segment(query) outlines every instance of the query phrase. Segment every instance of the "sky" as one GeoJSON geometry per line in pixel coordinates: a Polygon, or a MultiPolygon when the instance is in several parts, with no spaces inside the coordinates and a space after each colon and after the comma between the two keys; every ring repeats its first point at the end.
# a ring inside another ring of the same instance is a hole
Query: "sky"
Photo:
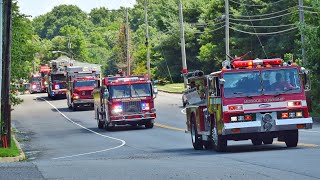
{"type": "Polygon", "coordinates": [[[76,5],[86,12],[89,13],[91,9],[99,7],[105,7],[109,9],[119,9],[120,6],[127,7],[131,7],[135,4],[135,0],[17,0],[20,8],[20,12],[27,15],[31,15],[32,17],[33,18],[40,15],[44,14],[50,11],[56,6],[63,4],[71,4],[76,5]]]}

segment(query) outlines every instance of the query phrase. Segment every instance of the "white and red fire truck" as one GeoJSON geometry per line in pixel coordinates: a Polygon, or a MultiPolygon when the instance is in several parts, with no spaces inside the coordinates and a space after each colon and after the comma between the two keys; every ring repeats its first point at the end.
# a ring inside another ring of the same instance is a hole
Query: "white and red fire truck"
{"type": "Polygon", "coordinates": [[[98,81],[100,78],[100,69],[94,69],[91,67],[68,67],[67,70],[67,81],[68,79],[67,86],[67,104],[70,109],[75,110],[76,110],[81,107],[93,108],[93,106],[94,102],[92,93],[93,89],[97,86],[98,81]]]}
{"type": "Polygon", "coordinates": [[[46,92],[47,90],[47,84],[48,86],[47,81],[47,75],[50,71],[50,67],[47,65],[40,65],[39,70],[39,71],[41,78],[41,92],[46,92]]]}
{"type": "Polygon", "coordinates": [[[55,99],[59,97],[66,98],[67,83],[66,78],[66,69],[69,65],[71,63],[67,60],[51,60],[50,63],[50,71],[47,75],[47,85],[48,83],[47,90],[48,98],[55,99]]]}
{"type": "Polygon", "coordinates": [[[284,63],[282,59],[259,59],[251,60],[233,59],[235,60],[223,62],[223,70],[206,75],[187,73],[191,82],[195,81],[195,87],[187,95],[189,104],[186,109],[187,123],[188,131],[191,132],[191,138],[194,149],[213,148],[217,151],[226,151],[228,140],[251,140],[253,145],[272,144],[275,137],[285,143],[287,147],[296,147],[298,143],[298,129],[311,129],[313,121],[309,115],[307,101],[305,93],[310,90],[310,82],[308,78],[308,71],[292,62],[284,63]]]}
{"type": "Polygon", "coordinates": [[[104,128],[107,130],[117,125],[127,125],[127,124],[135,126],[138,125],[143,125],[147,128],[153,128],[154,124],[154,120],[156,117],[156,110],[154,106],[155,91],[151,81],[147,76],[128,76],[124,77],[120,76],[115,76],[113,77],[107,77],[103,79],[101,87],[95,88],[93,92],[94,98],[94,102],[95,118],[97,119],[98,127],[100,129],[104,128]]]}

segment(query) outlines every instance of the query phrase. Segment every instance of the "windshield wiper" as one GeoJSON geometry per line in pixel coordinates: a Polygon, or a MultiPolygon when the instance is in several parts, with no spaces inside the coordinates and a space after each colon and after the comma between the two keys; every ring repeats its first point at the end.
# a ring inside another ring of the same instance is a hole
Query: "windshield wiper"
{"type": "Polygon", "coordinates": [[[282,91],[276,94],[274,97],[276,97],[282,94],[285,94],[290,91],[300,89],[299,87],[294,87],[296,88],[290,88],[282,91]]]}
{"type": "Polygon", "coordinates": [[[135,93],[138,97],[139,99],[140,97],[140,96],[138,92],[137,92],[135,88],[133,88],[135,93]]]}

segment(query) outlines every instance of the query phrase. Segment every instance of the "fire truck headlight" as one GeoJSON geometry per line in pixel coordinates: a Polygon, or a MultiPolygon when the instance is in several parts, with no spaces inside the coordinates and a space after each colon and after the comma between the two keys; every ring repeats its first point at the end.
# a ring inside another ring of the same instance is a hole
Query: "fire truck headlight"
{"type": "Polygon", "coordinates": [[[32,89],[36,89],[37,86],[34,84],[32,85],[32,89]]]}
{"type": "Polygon", "coordinates": [[[120,113],[123,111],[122,108],[122,106],[121,105],[117,105],[113,107],[112,112],[113,114],[120,113]]]}
{"type": "Polygon", "coordinates": [[[73,94],[73,99],[75,100],[80,99],[80,96],[77,94],[73,94]]]}
{"type": "Polygon", "coordinates": [[[237,120],[237,116],[232,116],[231,119],[232,122],[236,122],[237,120]]]}
{"type": "Polygon", "coordinates": [[[303,113],[301,112],[296,112],[296,117],[303,117],[303,113]]]}
{"type": "Polygon", "coordinates": [[[44,81],[44,85],[47,85],[48,84],[47,81],[44,81]]]}
{"type": "Polygon", "coordinates": [[[59,83],[58,85],[57,83],[54,87],[54,89],[60,89],[59,83]]]}

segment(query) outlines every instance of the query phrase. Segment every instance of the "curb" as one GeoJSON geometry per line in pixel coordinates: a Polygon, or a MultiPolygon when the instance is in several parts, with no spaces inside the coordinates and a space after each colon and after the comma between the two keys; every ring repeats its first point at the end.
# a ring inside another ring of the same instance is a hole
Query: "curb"
{"type": "Polygon", "coordinates": [[[172,94],[184,94],[181,92],[172,92],[163,90],[159,90],[158,88],[158,91],[172,94]]]}
{"type": "Polygon", "coordinates": [[[20,155],[19,155],[15,157],[0,157],[0,162],[5,162],[7,163],[11,162],[15,162],[22,161],[26,159],[26,157],[19,143],[16,139],[14,135],[12,135],[12,137],[14,141],[16,144],[16,145],[20,152],[20,155]]]}

